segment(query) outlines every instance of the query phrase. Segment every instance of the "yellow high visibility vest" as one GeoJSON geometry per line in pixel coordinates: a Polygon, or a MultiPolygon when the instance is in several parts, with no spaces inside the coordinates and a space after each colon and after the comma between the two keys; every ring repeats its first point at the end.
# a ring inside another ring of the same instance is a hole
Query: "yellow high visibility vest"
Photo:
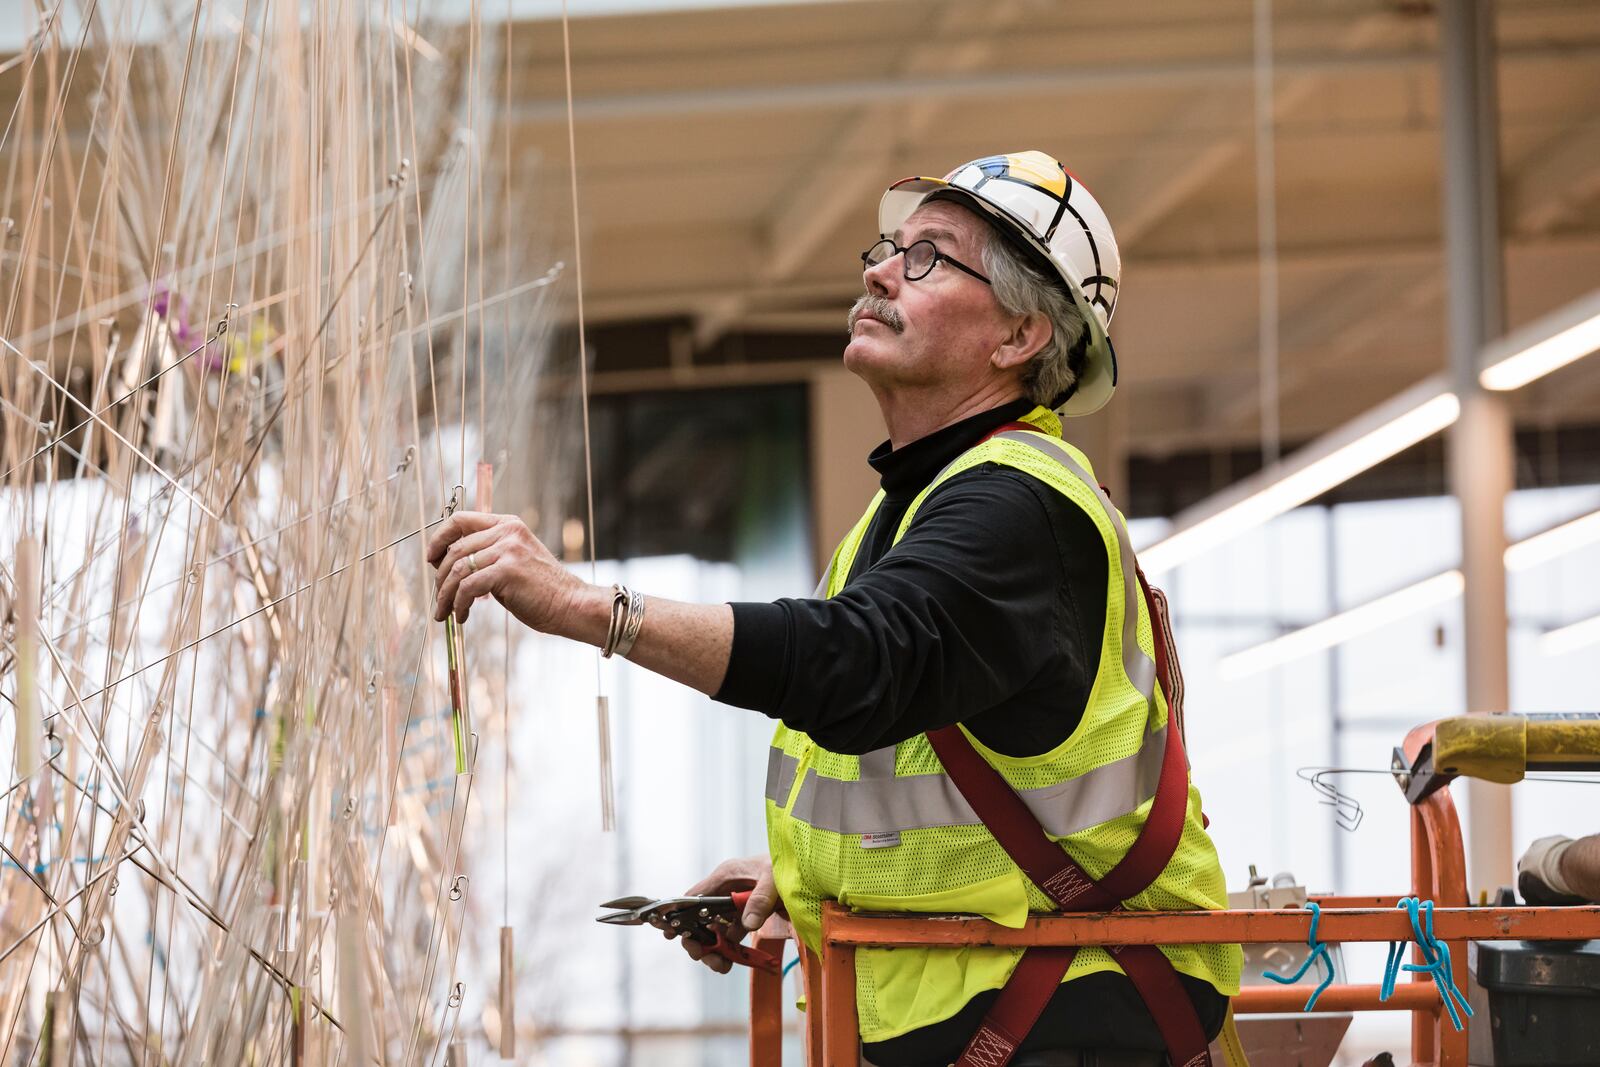
{"type": "MultiPolygon", "coordinates": [[[[861,910],[976,914],[1011,928],[1021,927],[1029,912],[1052,911],[1054,905],[1015,865],[948,778],[924,734],[858,757],[827,751],[803,733],[780,725],[771,744],[766,789],[767,827],[776,883],[796,931],[813,950],[820,951],[820,903],[828,898],[861,910]]],[[[1085,456],[1061,439],[1061,422],[1047,409],[1037,408],[1022,420],[1036,429],[1004,431],[960,455],[914,499],[894,539],[904,537],[924,499],[942,482],[980,463],[997,463],[1023,471],[1060,492],[1089,515],[1101,533],[1109,561],[1104,632],[1096,680],[1076,731],[1049,753],[1026,757],[1007,757],[966,736],[1079,865],[1097,880],[1113,867],[1137,838],[1155,794],[1169,724],[1167,702],[1156,680],[1152,625],[1135,573],[1133,552],[1122,517],[1099,488],[1085,456]]],[[[861,948],[856,953],[857,1005],[863,1041],[884,1041],[952,1016],[976,994],[1004,986],[1021,954],[1021,949],[974,947],[957,949],[861,948]]],[[[1137,910],[1225,908],[1225,883],[1214,847],[1202,825],[1199,793],[1190,783],[1183,829],[1174,855],[1154,883],[1124,905],[1137,910]]],[[[1210,982],[1224,995],[1237,994],[1243,953],[1238,945],[1162,946],[1177,971],[1210,982]]],[[[867,529],[883,498],[881,490],[834,554],[822,592],[830,598],[842,590],[867,529]]],[[[1063,981],[1120,968],[1104,949],[1080,950],[1063,981]]]]}

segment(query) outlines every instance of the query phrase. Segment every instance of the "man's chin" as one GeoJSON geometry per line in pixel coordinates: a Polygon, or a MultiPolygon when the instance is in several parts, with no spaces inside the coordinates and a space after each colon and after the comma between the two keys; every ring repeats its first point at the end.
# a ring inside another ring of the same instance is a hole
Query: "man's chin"
{"type": "Polygon", "coordinates": [[[874,331],[858,329],[856,329],[843,352],[843,363],[846,369],[860,375],[888,358],[889,354],[880,337],[870,336],[874,331]]]}

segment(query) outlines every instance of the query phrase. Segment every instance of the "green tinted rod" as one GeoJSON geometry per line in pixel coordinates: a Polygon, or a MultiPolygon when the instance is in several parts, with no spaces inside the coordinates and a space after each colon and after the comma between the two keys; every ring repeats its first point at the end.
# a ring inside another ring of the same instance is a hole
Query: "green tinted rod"
{"type": "Polygon", "coordinates": [[[449,686],[452,712],[452,727],[455,755],[455,772],[459,774],[466,773],[468,766],[468,740],[471,734],[469,711],[464,687],[465,655],[460,626],[452,614],[445,618],[449,686]]]}

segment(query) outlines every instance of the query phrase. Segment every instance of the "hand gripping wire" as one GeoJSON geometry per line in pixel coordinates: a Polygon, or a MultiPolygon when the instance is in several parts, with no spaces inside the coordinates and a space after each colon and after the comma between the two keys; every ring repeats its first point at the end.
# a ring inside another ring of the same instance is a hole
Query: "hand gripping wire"
{"type": "Polygon", "coordinates": [[[1393,993],[1400,969],[1412,972],[1430,974],[1439,990],[1440,996],[1457,1031],[1463,1030],[1461,1010],[1470,1018],[1474,1011],[1455,984],[1451,970],[1451,959],[1448,945],[1436,940],[1433,933],[1433,900],[1421,901],[1414,896],[1400,899],[1397,907],[1408,911],[1416,943],[1426,962],[1419,964],[1402,964],[1406,941],[1390,942],[1379,1000],[1385,1003],[1393,993]]]}
{"type": "Polygon", "coordinates": [[[1312,1011],[1318,998],[1334,981],[1335,969],[1328,952],[1328,945],[1319,941],[1317,936],[1321,907],[1315,902],[1307,902],[1304,907],[1311,912],[1311,922],[1307,941],[1310,951],[1298,969],[1291,976],[1284,976],[1272,971],[1263,971],[1264,977],[1280,984],[1290,985],[1299,982],[1315,961],[1319,966],[1319,972],[1323,974],[1322,980],[1309,996],[1303,1010],[1312,1011]]]}

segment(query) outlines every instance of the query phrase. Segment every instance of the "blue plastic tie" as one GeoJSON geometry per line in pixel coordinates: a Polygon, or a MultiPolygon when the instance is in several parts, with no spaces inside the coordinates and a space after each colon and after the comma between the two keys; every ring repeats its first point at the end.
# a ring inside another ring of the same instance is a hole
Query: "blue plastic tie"
{"type": "Polygon", "coordinates": [[[1390,942],[1379,1001],[1387,1001],[1393,993],[1400,969],[1416,973],[1428,973],[1433,978],[1456,1031],[1463,1030],[1462,1011],[1470,1018],[1475,1013],[1455,984],[1451,970],[1451,959],[1448,945],[1436,940],[1433,931],[1434,901],[1422,901],[1415,897],[1401,898],[1397,906],[1408,911],[1415,941],[1425,960],[1423,964],[1403,964],[1406,941],[1390,942]]]}
{"type": "Polygon", "coordinates": [[[1303,1010],[1312,1011],[1318,998],[1334,981],[1335,969],[1328,952],[1328,945],[1319,942],[1317,936],[1320,919],[1320,906],[1314,902],[1307,902],[1305,908],[1311,912],[1312,917],[1307,943],[1311,950],[1296,972],[1290,976],[1283,976],[1271,971],[1263,971],[1264,977],[1281,984],[1295,984],[1306,974],[1313,962],[1318,963],[1320,972],[1324,974],[1321,982],[1310,995],[1303,1010]]]}
{"type": "Polygon", "coordinates": [[[791,970],[800,963],[800,959],[797,955],[797,957],[784,966],[779,979],[786,978],[791,970]]]}

